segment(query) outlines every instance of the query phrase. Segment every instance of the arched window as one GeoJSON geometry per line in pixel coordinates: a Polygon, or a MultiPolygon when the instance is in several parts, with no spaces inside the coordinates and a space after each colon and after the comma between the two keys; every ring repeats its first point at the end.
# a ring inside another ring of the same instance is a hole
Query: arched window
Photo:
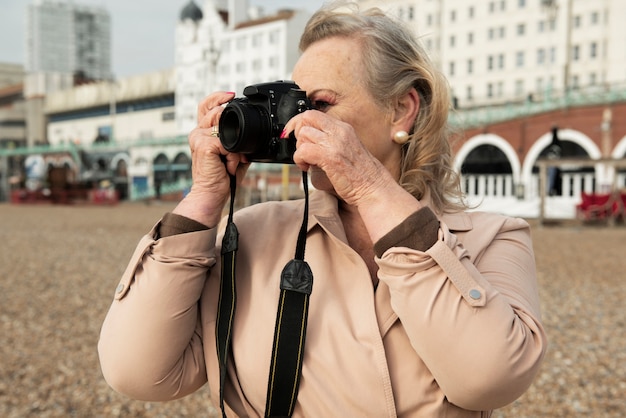
{"type": "Polygon", "coordinates": [[[461,169],[461,174],[512,174],[512,167],[505,153],[499,147],[489,144],[483,144],[473,149],[467,156],[463,162],[461,169]]]}

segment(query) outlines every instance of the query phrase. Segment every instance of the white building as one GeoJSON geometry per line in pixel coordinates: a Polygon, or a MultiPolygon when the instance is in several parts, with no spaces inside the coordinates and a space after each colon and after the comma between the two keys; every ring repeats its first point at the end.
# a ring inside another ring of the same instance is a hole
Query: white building
{"type": "Polygon", "coordinates": [[[215,70],[219,56],[218,40],[221,34],[226,28],[228,12],[224,4],[208,0],[205,5],[204,12],[191,0],[181,10],[179,21],[176,28],[175,56],[176,80],[176,121],[179,133],[186,134],[195,127],[197,122],[196,118],[198,103],[211,91],[209,83],[215,79],[215,70]]]}
{"type": "Polygon", "coordinates": [[[290,78],[291,70],[298,58],[298,40],[311,13],[305,11],[283,10],[271,15],[263,16],[260,10],[248,7],[248,0],[206,0],[203,11],[191,1],[183,8],[176,31],[176,117],[180,134],[186,134],[196,126],[197,106],[204,96],[216,90],[233,91],[241,95],[245,86],[257,83],[290,78]]]}
{"type": "Polygon", "coordinates": [[[604,88],[626,82],[626,51],[623,47],[623,41],[626,37],[626,2],[621,0],[402,0],[358,0],[362,7],[378,6],[405,21],[418,34],[423,44],[448,78],[460,108],[556,96],[571,89],[604,88]]]}
{"type": "Polygon", "coordinates": [[[150,139],[175,137],[177,133],[174,108],[174,91],[175,87],[174,70],[170,69],[121,79],[114,81],[105,81],[77,86],[71,89],[49,93],[45,99],[44,111],[48,118],[47,133],[48,143],[53,146],[68,144],[90,146],[97,142],[110,142],[120,144],[128,144],[150,139]]]}

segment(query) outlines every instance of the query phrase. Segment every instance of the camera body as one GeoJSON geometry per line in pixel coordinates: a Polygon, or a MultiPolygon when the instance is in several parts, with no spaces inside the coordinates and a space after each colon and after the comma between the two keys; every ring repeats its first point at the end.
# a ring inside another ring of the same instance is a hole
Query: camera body
{"type": "Polygon", "coordinates": [[[246,86],[243,93],[245,97],[234,99],[225,106],[219,121],[219,137],[223,146],[229,152],[245,154],[250,162],[281,163],[293,164],[293,156],[296,146],[295,136],[291,135],[287,138],[279,138],[287,122],[296,115],[312,108],[310,100],[306,96],[306,92],[292,81],[277,81],[246,86]]]}

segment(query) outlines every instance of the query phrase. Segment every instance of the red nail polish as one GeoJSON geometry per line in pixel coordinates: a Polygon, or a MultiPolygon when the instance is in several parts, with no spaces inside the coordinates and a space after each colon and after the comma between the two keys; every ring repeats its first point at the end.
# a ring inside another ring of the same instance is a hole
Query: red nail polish
{"type": "Polygon", "coordinates": [[[287,134],[286,130],[283,129],[283,130],[280,135],[280,139],[283,139],[287,137],[287,134]]]}

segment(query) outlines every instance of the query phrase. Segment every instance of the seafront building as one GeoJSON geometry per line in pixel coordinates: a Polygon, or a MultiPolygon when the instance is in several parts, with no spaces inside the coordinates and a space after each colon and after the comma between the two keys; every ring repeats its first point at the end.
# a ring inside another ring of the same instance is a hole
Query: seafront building
{"type": "Polygon", "coordinates": [[[412,0],[359,0],[360,5],[367,7],[377,6],[401,19],[417,33],[426,49],[449,79],[457,108],[466,108],[531,100],[538,101],[555,97],[571,90],[599,90],[626,85],[626,52],[623,47],[623,41],[626,37],[626,27],[623,23],[626,13],[626,2],[619,0],[412,0]]]}
{"type": "MultiPolygon", "coordinates": [[[[547,193],[542,189],[540,161],[547,157],[556,131],[563,158],[575,158],[583,164],[560,167],[562,187],[548,200],[556,217],[573,217],[581,193],[626,186],[626,169],[605,160],[626,157],[626,129],[620,121],[626,116],[626,52],[619,43],[624,39],[626,4],[619,0],[586,1],[580,0],[357,0],[361,7],[378,6],[399,18],[418,34],[427,52],[448,78],[453,94],[451,124],[464,135],[454,138],[455,165],[461,173],[468,198],[481,209],[494,210],[521,216],[538,216],[538,200],[547,193]]],[[[54,149],[81,149],[81,162],[70,152],[47,156],[49,164],[63,164],[84,180],[112,180],[126,198],[135,199],[186,188],[190,181],[190,157],[185,138],[195,125],[197,105],[207,93],[218,89],[240,93],[247,84],[288,78],[298,55],[297,42],[310,12],[299,10],[281,10],[267,14],[257,8],[250,8],[245,0],[206,0],[201,6],[190,0],[176,18],[174,68],[127,79],[91,83],[47,94],[43,111],[47,118],[46,142],[54,149]]],[[[281,189],[287,171],[267,165],[249,171],[247,202],[298,195],[298,175],[285,194],[281,189]]]]}

